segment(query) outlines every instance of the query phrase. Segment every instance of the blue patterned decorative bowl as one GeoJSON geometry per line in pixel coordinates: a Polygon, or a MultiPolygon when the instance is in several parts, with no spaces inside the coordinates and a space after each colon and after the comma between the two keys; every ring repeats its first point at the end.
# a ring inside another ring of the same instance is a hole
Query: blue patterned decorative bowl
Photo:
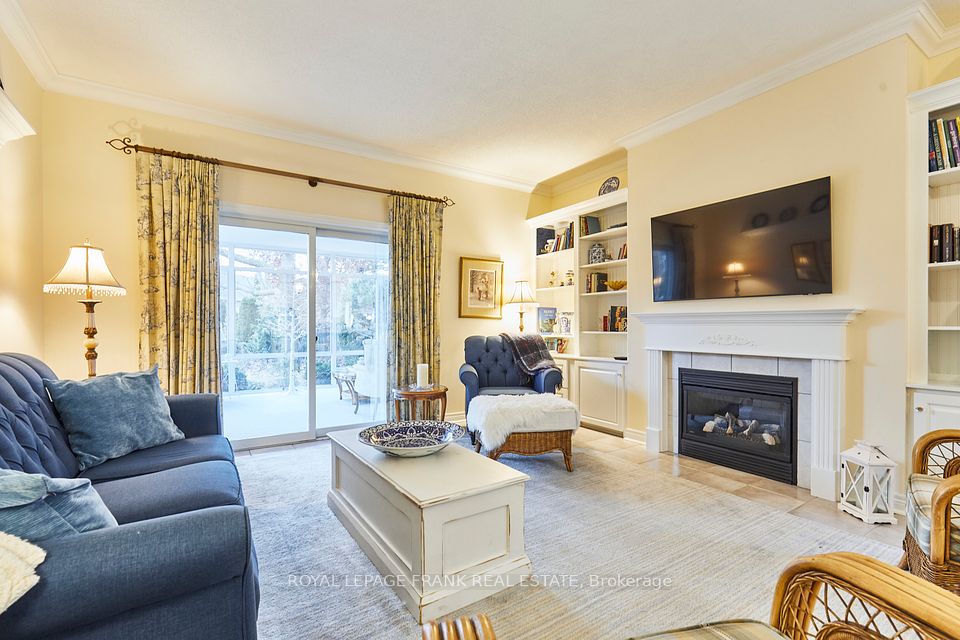
{"type": "Polygon", "coordinates": [[[436,453],[465,434],[464,428],[454,423],[435,421],[411,421],[393,422],[363,429],[358,435],[359,441],[387,454],[402,457],[419,457],[436,453]]]}

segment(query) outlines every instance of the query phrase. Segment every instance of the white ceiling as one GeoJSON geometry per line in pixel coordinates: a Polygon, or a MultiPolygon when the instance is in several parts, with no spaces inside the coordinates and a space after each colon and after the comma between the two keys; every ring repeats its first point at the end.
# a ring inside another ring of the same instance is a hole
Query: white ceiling
{"type": "MultiPolygon", "coordinates": [[[[915,4],[917,0],[738,0],[729,3],[712,0],[446,0],[395,1],[237,0],[0,0],[0,5],[24,18],[35,47],[56,76],[158,97],[281,128],[358,143],[483,174],[536,183],[613,150],[618,138],[777,68],[915,4]]],[[[960,17],[960,0],[935,0],[942,16],[960,17]]]]}

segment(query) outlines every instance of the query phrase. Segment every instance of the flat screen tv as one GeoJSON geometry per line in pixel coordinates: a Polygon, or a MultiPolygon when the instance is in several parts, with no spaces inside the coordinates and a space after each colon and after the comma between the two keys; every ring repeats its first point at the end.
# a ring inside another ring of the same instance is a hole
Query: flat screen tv
{"type": "Polygon", "coordinates": [[[832,293],[830,178],[827,177],[652,218],[653,301],[664,301],[832,293]]]}

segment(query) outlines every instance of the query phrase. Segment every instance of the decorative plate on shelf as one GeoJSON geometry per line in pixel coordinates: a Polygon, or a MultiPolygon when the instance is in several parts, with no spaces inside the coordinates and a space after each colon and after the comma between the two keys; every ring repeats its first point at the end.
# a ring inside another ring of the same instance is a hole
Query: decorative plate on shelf
{"type": "Polygon", "coordinates": [[[599,190],[598,195],[603,195],[614,192],[618,190],[620,185],[620,181],[618,177],[614,176],[605,180],[602,184],[599,190]]]}
{"type": "Polygon", "coordinates": [[[436,453],[465,434],[464,428],[456,424],[448,422],[419,420],[409,421],[393,422],[370,427],[361,431],[357,436],[360,442],[387,454],[402,457],[419,457],[436,453]]]}

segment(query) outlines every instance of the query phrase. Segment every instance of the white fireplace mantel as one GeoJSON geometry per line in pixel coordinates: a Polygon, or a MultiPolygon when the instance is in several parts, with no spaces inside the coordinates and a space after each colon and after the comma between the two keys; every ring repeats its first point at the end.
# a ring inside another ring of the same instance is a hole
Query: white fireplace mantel
{"type": "Polygon", "coordinates": [[[859,309],[813,309],[805,310],[635,313],[631,315],[644,325],[643,335],[648,356],[647,395],[648,402],[647,449],[654,451],[678,451],[678,426],[670,418],[670,384],[671,354],[675,352],[715,354],[810,360],[811,366],[811,397],[810,488],[812,495],[836,501],[838,496],[838,463],[845,416],[845,369],[849,354],[847,344],[847,326],[863,311],[859,309]]]}
{"type": "Polygon", "coordinates": [[[848,360],[846,328],[863,310],[857,309],[812,309],[784,311],[778,310],[698,312],[632,313],[644,327],[645,348],[649,350],[694,352],[808,359],[848,360]]]}

